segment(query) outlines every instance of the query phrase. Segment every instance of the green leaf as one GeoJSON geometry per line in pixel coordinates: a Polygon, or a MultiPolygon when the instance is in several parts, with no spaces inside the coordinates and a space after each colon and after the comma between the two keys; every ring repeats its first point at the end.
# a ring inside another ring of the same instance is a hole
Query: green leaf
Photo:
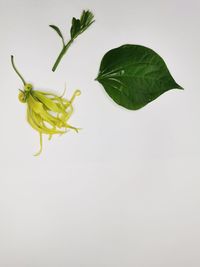
{"type": "Polygon", "coordinates": [[[64,40],[64,38],[60,30],[57,26],[53,25],[49,25],[50,27],[54,29],[61,38],[62,39],[63,47],[65,45],[64,40]]]}
{"type": "Polygon", "coordinates": [[[81,25],[84,25],[87,19],[87,13],[88,11],[83,10],[83,11],[80,18],[81,25]]]}
{"type": "Polygon", "coordinates": [[[55,30],[62,39],[64,39],[62,34],[60,30],[57,26],[53,25],[48,25],[55,30]]]}
{"type": "Polygon", "coordinates": [[[93,13],[88,10],[89,11],[83,11],[81,18],[81,32],[79,33],[82,33],[87,29],[95,22],[93,13]]]}
{"type": "Polygon", "coordinates": [[[77,18],[73,17],[72,22],[71,31],[70,29],[71,35],[71,39],[75,39],[75,38],[86,30],[94,21],[93,19],[94,17],[93,13],[88,10],[86,12],[84,9],[81,15],[80,19],[75,19],[77,18]]]}
{"type": "Polygon", "coordinates": [[[82,32],[86,30],[94,21],[93,18],[94,20],[94,16],[92,12],[88,10],[86,12],[85,9],[82,13],[80,20],[81,24],[81,28],[82,32]]]}
{"type": "Polygon", "coordinates": [[[163,59],[155,52],[149,48],[143,46],[127,44],[111,50],[105,54],[101,62],[99,73],[96,79],[101,83],[108,94],[116,103],[128,109],[135,110],[140,109],[150,102],[154,100],[162,94],[167,91],[175,88],[180,89],[184,89],[179,85],[177,84],[171,75],[163,59]]]}
{"type": "Polygon", "coordinates": [[[79,34],[81,26],[80,20],[73,17],[72,22],[71,30],[70,31],[71,35],[71,39],[77,38],[75,37],[79,34]]]}

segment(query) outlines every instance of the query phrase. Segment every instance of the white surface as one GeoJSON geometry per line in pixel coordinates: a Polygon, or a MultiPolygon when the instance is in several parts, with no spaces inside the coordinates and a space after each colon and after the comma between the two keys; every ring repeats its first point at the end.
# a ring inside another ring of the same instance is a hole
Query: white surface
{"type": "Polygon", "coordinates": [[[199,14],[200,2],[195,0],[145,1],[113,1],[81,1],[0,0],[1,40],[0,44],[1,116],[0,147],[0,267],[78,267],[83,266],[90,267],[200,267],[199,249],[200,245],[200,170],[199,166],[200,154],[200,122],[199,55],[200,39],[199,35],[200,23],[199,14]],[[184,87],[184,91],[174,90],[170,91],[139,111],[128,111],[114,104],[104,91],[100,84],[94,81],[97,74],[101,58],[108,50],[126,43],[140,44],[152,48],[164,58],[175,80],[184,87]],[[54,137],[50,143],[45,137],[43,154],[37,158],[33,157],[39,146],[38,134],[25,122],[25,105],[18,102],[18,89],[22,84],[11,68],[10,59],[11,53],[15,55],[16,64],[27,80],[35,85],[36,89],[49,89],[62,92],[66,80],[68,87],[67,97],[71,95],[74,89],[80,88],[83,94],[75,101],[75,112],[70,121],[74,125],[84,128],[77,136],[73,131],[61,137],[54,137]],[[72,16],[78,17],[82,9],[90,8],[95,13],[96,23],[75,42],[61,63],[56,73],[50,71],[60,49],[60,39],[47,25],[56,24],[68,35],[72,16]]]}

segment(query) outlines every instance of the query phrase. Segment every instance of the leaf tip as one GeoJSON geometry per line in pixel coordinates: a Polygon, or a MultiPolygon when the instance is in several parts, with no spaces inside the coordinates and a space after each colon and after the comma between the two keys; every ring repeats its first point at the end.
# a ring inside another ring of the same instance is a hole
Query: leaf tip
{"type": "Polygon", "coordinates": [[[182,90],[184,90],[184,88],[178,84],[176,84],[176,88],[182,90]]]}

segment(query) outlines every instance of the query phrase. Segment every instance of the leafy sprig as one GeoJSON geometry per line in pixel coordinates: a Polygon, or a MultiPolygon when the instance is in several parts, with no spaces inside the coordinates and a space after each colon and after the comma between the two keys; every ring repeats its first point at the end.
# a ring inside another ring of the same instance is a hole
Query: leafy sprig
{"type": "Polygon", "coordinates": [[[54,65],[53,66],[52,71],[55,71],[60,62],[62,58],[65,54],[70,46],[77,37],[87,29],[91,26],[90,25],[94,23],[94,16],[92,12],[88,10],[86,11],[84,10],[81,15],[80,19],[76,19],[74,16],[72,19],[72,23],[70,31],[71,39],[66,43],[65,43],[63,35],[58,27],[54,25],[49,25],[51,28],[55,30],[60,37],[62,41],[62,45],[63,47],[54,65]]]}

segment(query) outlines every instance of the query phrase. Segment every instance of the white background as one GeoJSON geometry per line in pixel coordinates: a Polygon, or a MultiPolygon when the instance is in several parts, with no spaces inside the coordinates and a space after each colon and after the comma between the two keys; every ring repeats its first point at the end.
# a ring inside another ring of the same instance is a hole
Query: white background
{"type": "Polygon", "coordinates": [[[0,0],[0,18],[1,32],[0,53],[1,110],[0,152],[0,267],[7,267],[141,267],[200,267],[200,257],[200,111],[199,65],[200,55],[199,18],[200,2],[193,0],[164,0],[139,1],[127,0],[121,1],[45,0],[0,0]],[[101,59],[108,50],[126,43],[142,44],[153,49],[163,57],[175,79],[185,90],[172,90],[166,93],[139,111],[129,111],[115,104],[106,94],[101,85],[94,81],[97,75],[101,59]],[[16,63],[26,80],[32,83],[35,89],[51,90],[61,93],[66,81],[68,98],[78,87],[83,94],[75,100],[75,111],[70,120],[70,124],[83,128],[79,134],[71,132],[61,137],[55,137],[50,142],[44,137],[44,150],[40,157],[32,156],[39,149],[39,136],[26,122],[26,106],[18,101],[18,89],[22,87],[22,83],[11,68],[10,54],[15,54],[16,63]],[[96,20],[95,24],[77,39],[64,58],[55,73],[51,73],[51,68],[61,48],[60,38],[47,25],[52,24],[59,25],[68,39],[72,16],[79,17],[82,10],[88,8],[94,12],[96,20]]]}

